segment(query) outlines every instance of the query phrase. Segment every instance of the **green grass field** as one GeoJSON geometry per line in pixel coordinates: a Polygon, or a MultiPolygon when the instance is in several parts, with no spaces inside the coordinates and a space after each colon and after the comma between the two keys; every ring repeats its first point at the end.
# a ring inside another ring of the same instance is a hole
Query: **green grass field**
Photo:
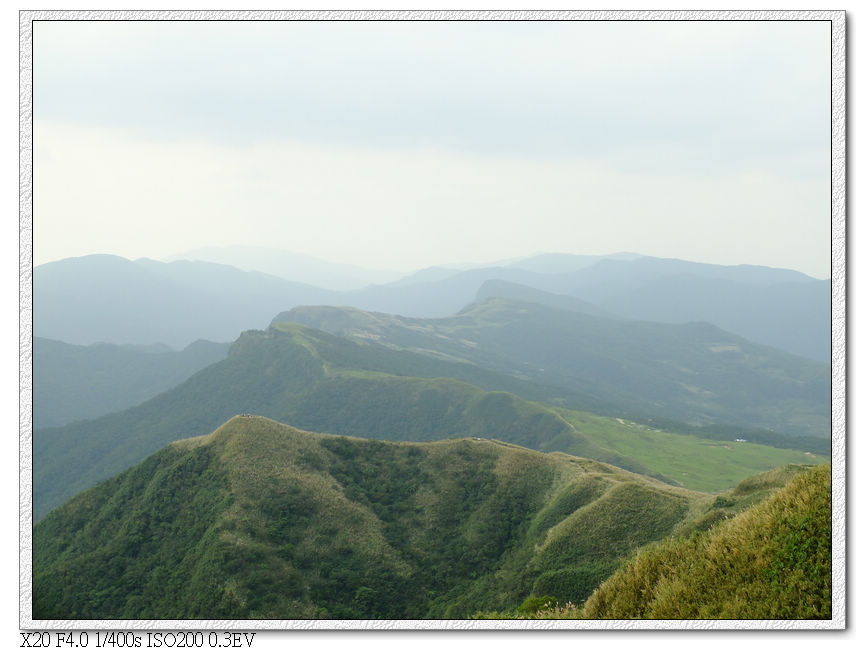
{"type": "Polygon", "coordinates": [[[782,449],[746,442],[708,440],[694,436],[664,432],[623,420],[592,415],[588,413],[556,408],[556,412],[594,442],[627,457],[637,460],[652,470],[678,482],[689,489],[712,493],[731,488],[745,478],[785,464],[816,464],[828,462],[828,458],[800,451],[782,449]]]}

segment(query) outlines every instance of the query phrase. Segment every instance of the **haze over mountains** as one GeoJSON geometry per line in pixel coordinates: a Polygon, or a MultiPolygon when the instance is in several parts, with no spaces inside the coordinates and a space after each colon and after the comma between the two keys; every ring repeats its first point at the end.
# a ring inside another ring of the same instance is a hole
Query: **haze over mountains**
{"type": "MultiPolygon", "coordinates": [[[[611,256],[540,255],[499,266],[470,269],[428,269],[387,284],[372,285],[350,291],[335,291],[270,275],[207,262],[178,261],[166,263],[143,259],[132,262],[115,256],[98,255],[62,260],[34,268],[34,334],[79,345],[101,342],[122,343],[165,343],[179,349],[198,339],[232,341],[245,329],[265,327],[274,314],[301,305],[337,305],[410,317],[431,318],[451,316],[473,302],[488,281],[501,281],[581,300],[588,314],[672,323],[705,321],[745,338],[823,362],[830,360],[830,281],[819,281],[794,271],[751,266],[723,266],[622,254],[611,256]]],[[[333,265],[334,275],[345,275],[344,267],[333,265]]]]}
{"type": "Polygon", "coordinates": [[[35,337],[33,349],[33,403],[34,427],[58,426],[78,420],[94,418],[138,404],[180,383],[202,368],[225,358],[230,344],[198,341],[178,352],[164,345],[145,346],[104,344],[81,346],[35,337]]]}
{"type": "Polygon", "coordinates": [[[394,271],[374,270],[351,265],[324,261],[307,255],[303,255],[283,250],[251,246],[235,246],[220,247],[214,246],[199,248],[168,256],[164,261],[202,261],[232,266],[245,271],[255,271],[279,277],[288,281],[311,285],[331,290],[344,291],[359,289],[371,284],[387,283],[398,280],[404,274],[394,271]]]}

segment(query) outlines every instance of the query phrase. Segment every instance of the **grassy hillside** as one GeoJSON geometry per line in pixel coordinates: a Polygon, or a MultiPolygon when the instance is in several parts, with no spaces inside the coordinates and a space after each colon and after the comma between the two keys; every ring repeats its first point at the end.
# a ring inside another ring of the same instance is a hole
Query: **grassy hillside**
{"type": "Polygon", "coordinates": [[[584,604],[549,608],[527,615],[532,618],[641,619],[831,619],[831,489],[829,464],[810,468],[790,467],[750,478],[726,495],[719,496],[704,514],[674,536],[641,549],[595,591],[584,604]],[[786,481],[779,490],[777,483],[786,481]]]}
{"type": "Polygon", "coordinates": [[[491,298],[472,305],[453,318],[417,319],[331,307],[302,307],[278,315],[274,321],[294,321],[340,335],[375,341],[398,348],[465,361],[548,387],[546,400],[564,406],[624,417],[663,417],[700,425],[719,423],[771,429],[785,435],[830,436],[829,366],[750,342],[706,323],[670,324],[610,319],[536,303],[502,298],[491,298]],[[596,399],[597,407],[571,401],[572,393],[596,399]]]}
{"type": "Polygon", "coordinates": [[[829,465],[823,465],[793,480],[774,497],[705,533],[679,541],[662,543],[640,554],[598,590],[586,603],[582,616],[593,618],[747,618],[755,619],[831,618],[831,510],[829,465]]]}
{"type": "Polygon", "coordinates": [[[559,454],[543,454],[504,443],[473,438],[426,443],[386,442],[308,433],[260,417],[235,417],[210,435],[176,442],[128,471],[80,495],[46,517],[34,530],[34,618],[417,618],[466,617],[479,610],[514,608],[531,594],[550,593],[574,601],[585,598],[633,550],[691,523],[713,499],[592,461],[559,454]]]}
{"type": "Polygon", "coordinates": [[[656,467],[661,451],[646,453],[636,445],[627,446],[609,432],[632,433],[631,429],[614,421],[569,413],[567,417],[541,404],[526,401],[507,392],[482,390],[476,384],[490,388],[531,387],[528,383],[463,363],[451,362],[368,343],[359,343],[293,324],[279,324],[264,332],[246,332],[232,347],[227,359],[208,367],[174,389],[136,407],[95,420],[51,429],[40,429],[34,432],[34,511],[37,520],[75,494],[135,464],[173,440],[206,434],[237,413],[254,413],[315,431],[392,440],[419,441],[471,436],[493,438],[545,451],[560,451],[609,463],[673,483],[688,485],[698,474],[725,488],[756,470],[787,462],[808,462],[803,452],[776,452],[756,448],[751,465],[722,456],[700,459],[688,437],[665,437],[663,444],[688,446],[692,469],[680,462],[674,466],[679,476],[668,477],[656,467]],[[718,481],[717,472],[730,482],[718,481]]]}
{"type": "Polygon", "coordinates": [[[736,442],[736,438],[711,440],[694,435],[672,433],[621,419],[596,416],[589,413],[557,408],[552,410],[558,413],[578,431],[588,436],[595,444],[622,456],[639,462],[667,480],[676,482],[691,489],[707,492],[718,492],[727,489],[746,477],[790,463],[805,463],[814,464],[829,461],[826,456],[806,452],[775,448],[749,442],[736,442]]]}

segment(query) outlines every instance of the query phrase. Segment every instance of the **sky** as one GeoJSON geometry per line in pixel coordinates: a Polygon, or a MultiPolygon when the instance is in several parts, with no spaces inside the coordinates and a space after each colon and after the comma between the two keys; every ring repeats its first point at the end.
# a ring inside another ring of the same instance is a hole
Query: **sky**
{"type": "Polygon", "coordinates": [[[95,252],[158,259],[189,249],[236,244],[283,249],[332,261],[405,272],[437,264],[481,263],[545,252],[604,254],[623,251],[721,264],[755,264],[793,268],[822,279],[830,275],[830,24],[786,21],[350,22],[37,22],[34,31],[34,264],[95,252]]]}

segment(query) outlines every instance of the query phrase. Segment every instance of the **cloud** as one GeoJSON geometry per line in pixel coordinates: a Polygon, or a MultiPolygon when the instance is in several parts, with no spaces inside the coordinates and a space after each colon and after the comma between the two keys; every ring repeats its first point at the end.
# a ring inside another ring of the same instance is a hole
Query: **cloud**
{"type": "Polygon", "coordinates": [[[607,253],[623,250],[721,263],[753,263],[796,268],[820,277],[829,275],[828,179],[791,179],[771,169],[685,174],[659,170],[650,175],[614,160],[590,157],[545,159],[427,147],[412,149],[325,145],[286,139],[240,145],[195,138],[151,141],[135,131],[103,127],[81,127],[39,119],[35,127],[34,231],[36,263],[73,255],[105,251],[130,257],[159,257],[198,246],[235,244],[277,247],[342,262],[407,270],[447,262],[496,260],[542,250],[581,253],[607,253]]]}
{"type": "MultiPolygon", "coordinates": [[[[829,29],[827,23],[786,21],[635,22],[81,22],[37,23],[35,33],[35,115],[44,119],[133,129],[153,140],[199,136],[218,142],[250,145],[279,138],[334,146],[404,148],[445,148],[452,151],[553,158],[617,155],[632,148],[689,146],[692,153],[712,149],[702,163],[724,172],[744,164],[765,164],[767,152],[805,153],[825,159],[829,136],[829,29]]],[[[692,165],[677,155],[668,162],[686,171],[692,165]]]]}

